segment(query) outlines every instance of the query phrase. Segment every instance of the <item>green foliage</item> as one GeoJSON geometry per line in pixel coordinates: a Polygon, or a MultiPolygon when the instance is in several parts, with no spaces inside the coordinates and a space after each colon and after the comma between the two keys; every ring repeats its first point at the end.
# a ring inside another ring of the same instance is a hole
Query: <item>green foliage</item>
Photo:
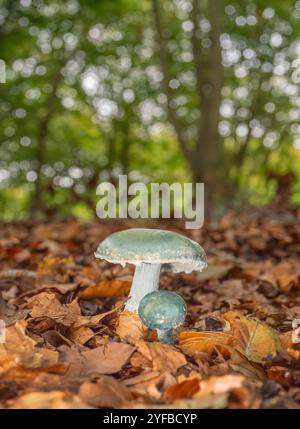
{"type": "MultiPolygon", "coordinates": [[[[41,176],[41,210],[49,215],[93,217],[96,200],[95,189],[100,180],[112,180],[120,173],[137,172],[151,181],[192,181],[193,173],[182,153],[166,112],[166,97],[161,88],[162,74],[155,48],[155,32],[151,11],[151,0],[86,1],[7,0],[1,2],[0,15],[1,58],[6,62],[7,82],[0,85],[0,205],[3,219],[22,218],[28,215],[37,181],[37,176],[41,176]]],[[[276,184],[267,178],[270,170],[283,174],[292,170],[299,176],[300,129],[299,125],[300,37],[300,2],[292,0],[267,2],[255,0],[246,2],[224,0],[222,6],[222,29],[221,44],[223,64],[223,79],[219,133],[221,160],[218,165],[220,186],[223,190],[223,207],[228,202],[263,204],[271,200],[276,191],[276,184]]],[[[197,122],[202,117],[196,88],[191,36],[192,28],[191,13],[195,0],[166,0],[161,5],[173,91],[173,104],[191,147],[195,146],[197,122]]],[[[200,9],[198,35],[202,48],[203,62],[211,59],[211,26],[206,11],[207,1],[199,1],[200,9]]],[[[294,185],[293,201],[300,202],[300,188],[294,185]]],[[[208,64],[202,71],[205,76],[212,72],[208,64]]]]}

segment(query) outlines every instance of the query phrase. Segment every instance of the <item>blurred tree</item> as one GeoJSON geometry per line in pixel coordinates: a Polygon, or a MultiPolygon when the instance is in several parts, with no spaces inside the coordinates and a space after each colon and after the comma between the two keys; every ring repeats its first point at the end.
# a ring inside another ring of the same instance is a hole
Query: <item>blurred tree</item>
{"type": "Polygon", "coordinates": [[[168,118],[174,129],[181,149],[191,168],[194,181],[203,181],[206,186],[206,207],[214,207],[240,200],[240,191],[249,198],[249,175],[268,172],[267,165],[279,161],[279,168],[286,168],[290,154],[286,144],[290,145],[289,133],[292,115],[297,120],[300,115],[296,111],[299,101],[296,72],[299,67],[297,41],[299,37],[299,2],[274,3],[272,9],[267,2],[240,2],[219,0],[214,2],[199,0],[165,3],[165,8],[156,0],[152,0],[154,26],[157,38],[157,48],[162,75],[162,87],[165,94],[168,118]],[[185,109],[178,105],[178,99],[183,96],[189,96],[190,103],[186,102],[185,109]]]}
{"type": "Polygon", "coordinates": [[[184,126],[176,110],[176,103],[174,99],[180,81],[172,78],[165,28],[170,28],[163,24],[158,0],[152,0],[154,23],[157,36],[157,43],[161,69],[163,76],[162,82],[167,101],[168,117],[175,130],[182,151],[192,169],[194,182],[204,182],[206,186],[206,206],[211,207],[212,197],[216,195],[216,191],[219,187],[219,179],[218,174],[220,162],[220,156],[218,132],[219,116],[223,75],[220,43],[222,14],[222,0],[211,2],[207,1],[193,0],[191,7],[190,21],[185,21],[187,28],[191,30],[192,58],[198,111],[194,122],[195,135],[192,140],[196,140],[191,145],[184,126]],[[206,45],[201,44],[199,22],[201,14],[208,17],[210,28],[210,40],[206,45]]]}
{"type": "MultiPolygon", "coordinates": [[[[267,202],[274,195],[277,182],[269,171],[284,175],[292,171],[299,177],[298,161],[300,145],[299,109],[300,53],[300,2],[292,0],[270,2],[253,0],[242,2],[235,0],[168,0],[162,3],[155,0],[84,1],[70,0],[59,2],[52,0],[3,0],[0,7],[0,30],[1,56],[7,64],[7,82],[0,85],[1,104],[0,109],[0,201],[4,218],[20,217],[49,214],[94,216],[96,200],[95,190],[99,180],[116,180],[119,173],[129,173],[130,180],[159,181],[205,181],[207,204],[220,210],[233,203],[238,204],[267,202]]],[[[295,184],[293,198],[297,201],[297,188],[295,184]]]]}

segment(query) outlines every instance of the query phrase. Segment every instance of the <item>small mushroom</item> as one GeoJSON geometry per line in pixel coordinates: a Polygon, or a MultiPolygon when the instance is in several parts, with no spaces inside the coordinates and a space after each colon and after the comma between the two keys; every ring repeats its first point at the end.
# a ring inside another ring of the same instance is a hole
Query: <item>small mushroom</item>
{"type": "Polygon", "coordinates": [[[141,300],[138,311],[140,317],[145,326],[151,329],[155,329],[157,332],[158,339],[162,342],[170,344],[174,344],[173,329],[179,326],[184,321],[186,314],[186,305],[181,296],[174,292],[160,290],[148,294],[141,300]]]}
{"type": "Polygon", "coordinates": [[[184,272],[188,273],[194,270],[202,271],[207,265],[206,255],[203,249],[199,244],[184,236],[170,231],[153,229],[130,229],[114,233],[100,243],[95,254],[97,258],[104,259],[113,263],[119,263],[124,266],[127,263],[134,264],[136,268],[129,297],[125,309],[131,312],[137,312],[139,304],[142,299],[145,295],[158,289],[160,273],[162,267],[175,272],[184,272]]]}

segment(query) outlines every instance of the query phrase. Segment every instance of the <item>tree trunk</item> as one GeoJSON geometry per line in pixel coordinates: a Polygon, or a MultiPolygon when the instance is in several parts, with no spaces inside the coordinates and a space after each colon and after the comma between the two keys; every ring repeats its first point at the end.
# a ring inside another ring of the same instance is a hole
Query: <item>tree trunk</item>
{"type": "Polygon", "coordinates": [[[218,133],[219,115],[223,77],[220,40],[222,24],[222,0],[206,1],[207,13],[211,26],[211,47],[208,55],[203,52],[199,35],[199,17],[200,13],[199,0],[193,0],[193,9],[191,13],[191,18],[194,24],[192,36],[192,41],[194,60],[194,66],[198,99],[199,118],[197,122],[197,138],[194,147],[190,146],[183,127],[174,108],[172,108],[173,92],[169,85],[171,77],[167,47],[164,35],[158,0],[152,0],[153,17],[157,40],[157,46],[161,70],[163,75],[163,89],[167,98],[167,107],[168,117],[176,133],[178,141],[184,155],[192,170],[192,176],[195,183],[204,181],[205,187],[205,195],[206,213],[210,212],[216,202],[217,189],[221,179],[220,144],[218,133]]]}
{"type": "Polygon", "coordinates": [[[167,98],[167,110],[168,118],[170,123],[173,127],[175,132],[181,149],[186,159],[187,159],[190,164],[192,160],[192,153],[188,146],[187,138],[184,129],[180,120],[172,103],[173,97],[173,91],[169,84],[171,80],[171,74],[169,68],[169,59],[168,52],[163,30],[163,26],[160,13],[160,9],[158,0],[152,0],[152,7],[154,24],[156,32],[157,46],[161,69],[163,77],[162,86],[164,91],[167,98]]]}
{"type": "Polygon", "coordinates": [[[34,190],[32,198],[30,212],[33,219],[37,217],[44,210],[42,194],[42,167],[45,163],[46,158],[46,143],[49,125],[53,116],[55,112],[56,94],[57,90],[62,79],[61,66],[54,78],[53,85],[53,89],[48,101],[46,114],[40,123],[37,139],[36,161],[37,163],[36,171],[37,177],[34,183],[34,190]]]}
{"type": "Polygon", "coordinates": [[[221,30],[222,8],[222,0],[215,0],[214,2],[208,1],[208,15],[211,26],[211,46],[210,55],[207,65],[207,72],[203,80],[200,97],[201,97],[201,112],[200,125],[198,129],[198,138],[195,159],[194,171],[196,175],[202,177],[205,184],[205,196],[206,208],[210,210],[216,203],[220,180],[222,173],[221,171],[222,167],[220,160],[220,142],[218,132],[218,128],[220,116],[219,114],[221,99],[221,93],[223,81],[223,73],[220,42],[221,30]]]}

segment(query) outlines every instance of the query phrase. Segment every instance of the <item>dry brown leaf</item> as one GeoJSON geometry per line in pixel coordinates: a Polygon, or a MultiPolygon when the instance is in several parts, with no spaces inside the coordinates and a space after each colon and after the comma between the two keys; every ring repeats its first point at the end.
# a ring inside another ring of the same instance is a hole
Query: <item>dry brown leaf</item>
{"type": "Polygon", "coordinates": [[[229,346],[233,339],[231,334],[226,332],[202,331],[198,332],[192,331],[182,331],[179,335],[179,346],[184,352],[188,354],[206,353],[211,354],[212,352],[217,350],[221,353],[226,357],[230,356],[229,350],[229,346]]]}
{"type": "Polygon", "coordinates": [[[27,322],[23,320],[19,320],[13,325],[6,328],[5,333],[5,343],[1,344],[6,350],[10,352],[19,354],[32,352],[33,349],[36,343],[33,339],[28,336],[25,331],[26,330],[27,322]]]}
{"type": "Polygon", "coordinates": [[[66,326],[70,326],[76,322],[81,315],[79,304],[75,301],[73,301],[69,304],[61,304],[54,293],[48,292],[42,292],[28,299],[28,307],[30,310],[30,314],[32,318],[46,317],[54,320],[58,323],[64,324],[66,326]]]}
{"type": "Polygon", "coordinates": [[[112,279],[114,280],[103,281],[93,286],[85,288],[80,294],[80,299],[84,299],[86,300],[95,298],[110,297],[126,296],[130,292],[131,283],[132,282],[118,279],[112,279]]]}
{"type": "Polygon", "coordinates": [[[0,375],[4,373],[14,366],[19,365],[26,365],[35,366],[38,361],[39,363],[41,359],[41,355],[35,352],[35,347],[36,343],[33,339],[26,335],[25,331],[27,323],[20,320],[13,325],[5,329],[5,333],[6,339],[5,343],[0,344],[0,375]]]}
{"type": "Polygon", "coordinates": [[[233,350],[231,354],[231,359],[227,363],[229,368],[238,373],[244,376],[254,380],[264,381],[266,378],[265,372],[261,365],[254,362],[249,361],[246,357],[237,351],[233,350]]]}
{"type": "Polygon", "coordinates": [[[236,375],[226,375],[219,377],[213,376],[206,380],[200,380],[200,387],[198,391],[194,394],[194,398],[202,398],[211,395],[216,395],[229,392],[233,389],[240,388],[245,380],[244,376],[236,375]]]}
{"type": "Polygon", "coordinates": [[[120,307],[116,307],[111,310],[104,313],[97,314],[93,316],[81,316],[77,318],[72,328],[75,329],[85,326],[93,327],[98,326],[103,319],[108,316],[120,311],[120,307]]]}
{"type": "Polygon", "coordinates": [[[288,294],[293,288],[299,285],[299,277],[300,273],[299,269],[295,269],[291,263],[287,262],[282,262],[274,266],[273,264],[268,261],[263,263],[255,263],[247,264],[247,268],[245,270],[254,280],[258,278],[260,282],[265,282],[269,283],[276,289],[280,289],[284,293],[288,294]]]}
{"type": "Polygon", "coordinates": [[[90,328],[83,326],[80,327],[76,329],[73,329],[68,337],[75,343],[79,343],[79,344],[83,345],[89,341],[89,340],[95,336],[95,334],[90,328]]]}
{"type": "Polygon", "coordinates": [[[41,276],[46,276],[52,274],[52,272],[60,266],[64,266],[65,267],[69,265],[73,265],[74,262],[72,256],[62,257],[51,254],[47,254],[44,258],[38,265],[38,275],[41,276]]]}
{"type": "Polygon", "coordinates": [[[132,366],[135,370],[139,371],[152,368],[152,362],[140,353],[136,351],[133,354],[131,357],[130,362],[132,366]]]}
{"type": "Polygon", "coordinates": [[[228,393],[221,393],[223,394],[209,395],[204,397],[192,399],[179,400],[175,400],[171,408],[180,409],[196,409],[194,410],[203,409],[221,409],[225,408],[228,404],[228,393]]]}
{"type": "Polygon", "coordinates": [[[197,279],[202,281],[213,280],[219,280],[226,277],[229,273],[234,267],[233,265],[213,265],[211,264],[205,268],[202,272],[197,272],[197,279]]]}
{"type": "Polygon", "coordinates": [[[131,345],[122,343],[107,343],[106,345],[83,351],[65,346],[60,347],[60,362],[68,366],[67,375],[69,378],[74,377],[80,377],[99,374],[104,375],[109,375],[120,371],[130,358],[135,349],[131,345]]]}
{"type": "Polygon", "coordinates": [[[36,288],[37,291],[55,290],[56,291],[63,295],[71,291],[72,291],[76,290],[77,286],[77,284],[75,283],[70,283],[60,284],[56,283],[54,284],[44,284],[36,288]]]}
{"type": "Polygon", "coordinates": [[[248,318],[241,315],[233,311],[229,311],[222,316],[230,323],[232,331],[231,332],[233,337],[232,346],[236,348],[241,353],[247,357],[251,361],[259,363],[264,362],[269,357],[274,356],[277,352],[281,350],[281,345],[279,336],[273,329],[266,324],[256,319],[248,318]]]}
{"type": "Polygon", "coordinates": [[[27,393],[19,397],[15,400],[9,402],[9,408],[12,409],[79,409],[92,408],[87,405],[76,395],[71,394],[70,392],[54,391],[48,392],[35,392],[27,393]]]}
{"type": "Polygon", "coordinates": [[[241,279],[233,279],[229,280],[226,280],[222,281],[221,286],[217,291],[217,295],[220,296],[226,296],[226,302],[232,302],[236,301],[240,299],[244,296],[248,294],[248,292],[247,288],[244,283],[241,279]]]}
{"type": "Polygon", "coordinates": [[[138,341],[136,345],[138,352],[142,354],[146,359],[150,361],[152,365],[152,369],[155,371],[168,370],[173,373],[177,371],[181,367],[186,364],[186,359],[184,355],[173,347],[169,345],[164,344],[157,342],[150,342],[138,341]]]}
{"type": "Polygon", "coordinates": [[[164,378],[164,374],[159,371],[146,371],[141,374],[130,378],[123,381],[122,384],[127,387],[132,394],[136,397],[148,397],[153,400],[157,400],[161,398],[162,394],[158,387],[158,386],[162,384],[164,378]]]}
{"type": "MultiPolygon", "coordinates": [[[[57,348],[63,345],[67,345],[71,348],[73,344],[72,341],[67,338],[57,330],[48,328],[42,335],[47,344],[48,344],[53,347],[57,348]]],[[[47,321],[48,321],[52,319],[47,319],[47,321]]]]}
{"type": "Polygon", "coordinates": [[[278,283],[278,285],[282,292],[286,293],[290,292],[292,288],[298,285],[299,287],[299,271],[295,272],[295,271],[292,266],[292,265],[287,262],[282,262],[274,267],[272,271],[273,271],[273,274],[276,279],[278,283]]]}
{"type": "Polygon", "coordinates": [[[291,383],[292,374],[290,370],[285,367],[277,366],[273,366],[267,370],[267,374],[269,379],[281,384],[285,386],[289,386],[291,383]]]}
{"type": "Polygon", "coordinates": [[[34,379],[39,373],[44,371],[49,372],[53,372],[61,373],[65,370],[58,363],[58,352],[50,349],[37,347],[36,343],[33,339],[26,335],[25,330],[27,324],[26,321],[19,321],[6,329],[6,341],[4,344],[0,344],[0,375],[5,378],[15,378],[34,379]]]}
{"type": "Polygon", "coordinates": [[[280,335],[280,339],[283,350],[289,354],[294,360],[299,361],[300,359],[300,351],[299,344],[293,344],[292,337],[293,331],[289,331],[280,335]]]}
{"type": "Polygon", "coordinates": [[[294,331],[288,331],[281,334],[280,333],[280,338],[281,344],[283,349],[287,351],[287,350],[291,345],[292,347],[292,332],[294,331]]]}
{"type": "Polygon", "coordinates": [[[138,315],[138,314],[130,312],[126,310],[119,314],[119,317],[116,326],[116,333],[120,338],[124,339],[129,342],[133,342],[134,343],[144,337],[145,333],[146,333],[147,329],[143,324],[141,320],[138,315]]]}
{"type": "Polygon", "coordinates": [[[171,410],[176,409],[176,410],[180,409],[189,410],[193,409],[197,410],[202,409],[221,409],[225,408],[228,404],[228,393],[222,393],[224,394],[208,395],[202,398],[188,399],[183,399],[175,400],[172,404],[160,403],[156,403],[134,402],[130,402],[126,408],[139,409],[152,409],[156,410],[163,409],[167,409],[171,410]]]}
{"type": "MultiPolygon", "coordinates": [[[[44,230],[31,223],[0,225],[3,246],[0,250],[2,280],[1,287],[0,310],[8,328],[9,343],[0,345],[0,386],[1,408],[18,404],[17,396],[21,395],[26,407],[76,406],[79,401],[83,406],[144,408],[254,408],[295,407],[300,398],[299,381],[300,344],[293,344],[291,337],[291,322],[300,316],[300,301],[295,289],[300,287],[299,252],[295,253],[300,239],[300,210],[291,213],[280,215],[279,223],[272,214],[272,222],[262,216],[250,216],[243,225],[242,218],[233,213],[214,224],[207,224],[202,231],[193,231],[189,236],[202,243],[209,254],[210,267],[197,277],[196,273],[173,274],[164,273],[161,278],[163,288],[183,293],[188,306],[187,329],[179,337],[179,348],[159,343],[155,332],[144,329],[137,315],[122,314],[116,332],[132,343],[127,360],[120,362],[125,356],[116,340],[115,325],[124,301],[122,294],[123,282],[131,279],[133,269],[96,261],[91,251],[101,239],[118,229],[135,225],[94,223],[84,224],[68,222],[48,225],[44,230]],[[87,307],[77,308],[80,291],[85,299],[101,296],[89,306],[92,313],[103,312],[92,316],[81,316],[87,307]],[[228,305],[231,310],[237,306],[242,315],[236,320],[232,315],[239,312],[228,312],[226,317],[231,320],[222,319],[228,305]],[[281,333],[282,350],[277,343],[277,331],[281,333]],[[233,374],[243,376],[244,382],[230,378],[233,374]],[[40,396],[40,392],[50,392],[49,398],[40,396]],[[62,392],[80,392],[68,397],[62,392]],[[117,345],[118,350],[110,350],[112,342],[117,345]],[[114,296],[113,300],[101,299],[102,296],[114,296]],[[113,377],[101,375],[117,371],[113,377]],[[222,322],[226,322],[229,329],[225,330],[222,322]],[[39,263],[39,272],[33,271],[39,263]],[[26,399],[29,392],[34,395],[26,399]]],[[[180,233],[185,232],[177,222],[174,229],[180,233]]]]}
{"type": "Polygon", "coordinates": [[[4,374],[3,379],[17,380],[24,381],[32,381],[38,377],[42,373],[59,374],[63,374],[67,371],[65,365],[61,364],[56,364],[47,368],[43,367],[35,368],[30,368],[22,366],[16,366],[11,368],[4,374]]]}
{"type": "Polygon", "coordinates": [[[102,376],[95,382],[86,382],[81,385],[80,389],[78,394],[82,401],[89,405],[93,407],[106,408],[119,408],[126,404],[129,401],[133,399],[131,394],[127,388],[121,383],[112,377],[106,376],[102,376]]]}
{"type": "Polygon", "coordinates": [[[68,379],[77,378],[81,377],[83,365],[84,363],[84,359],[81,353],[77,348],[72,348],[64,345],[59,347],[59,362],[67,366],[66,376],[68,379]]]}
{"type": "Polygon", "coordinates": [[[110,343],[105,346],[98,347],[94,349],[89,350],[82,353],[83,360],[82,363],[82,373],[87,374],[112,374],[120,371],[127,362],[134,351],[134,347],[128,344],[120,343],[110,343]]]}
{"type": "Polygon", "coordinates": [[[99,281],[101,277],[101,271],[99,267],[95,261],[93,261],[93,262],[91,265],[84,268],[79,272],[79,276],[82,277],[86,278],[94,282],[95,283],[99,282],[99,281]]]}
{"type": "Polygon", "coordinates": [[[42,367],[48,367],[56,365],[58,362],[59,355],[58,351],[49,349],[45,347],[41,348],[37,348],[36,346],[36,352],[42,356],[42,367]]]}
{"type": "Polygon", "coordinates": [[[197,378],[192,378],[194,379],[189,379],[171,386],[166,389],[163,396],[165,400],[171,402],[178,399],[188,399],[192,398],[195,393],[199,390],[199,379],[197,378]]]}

